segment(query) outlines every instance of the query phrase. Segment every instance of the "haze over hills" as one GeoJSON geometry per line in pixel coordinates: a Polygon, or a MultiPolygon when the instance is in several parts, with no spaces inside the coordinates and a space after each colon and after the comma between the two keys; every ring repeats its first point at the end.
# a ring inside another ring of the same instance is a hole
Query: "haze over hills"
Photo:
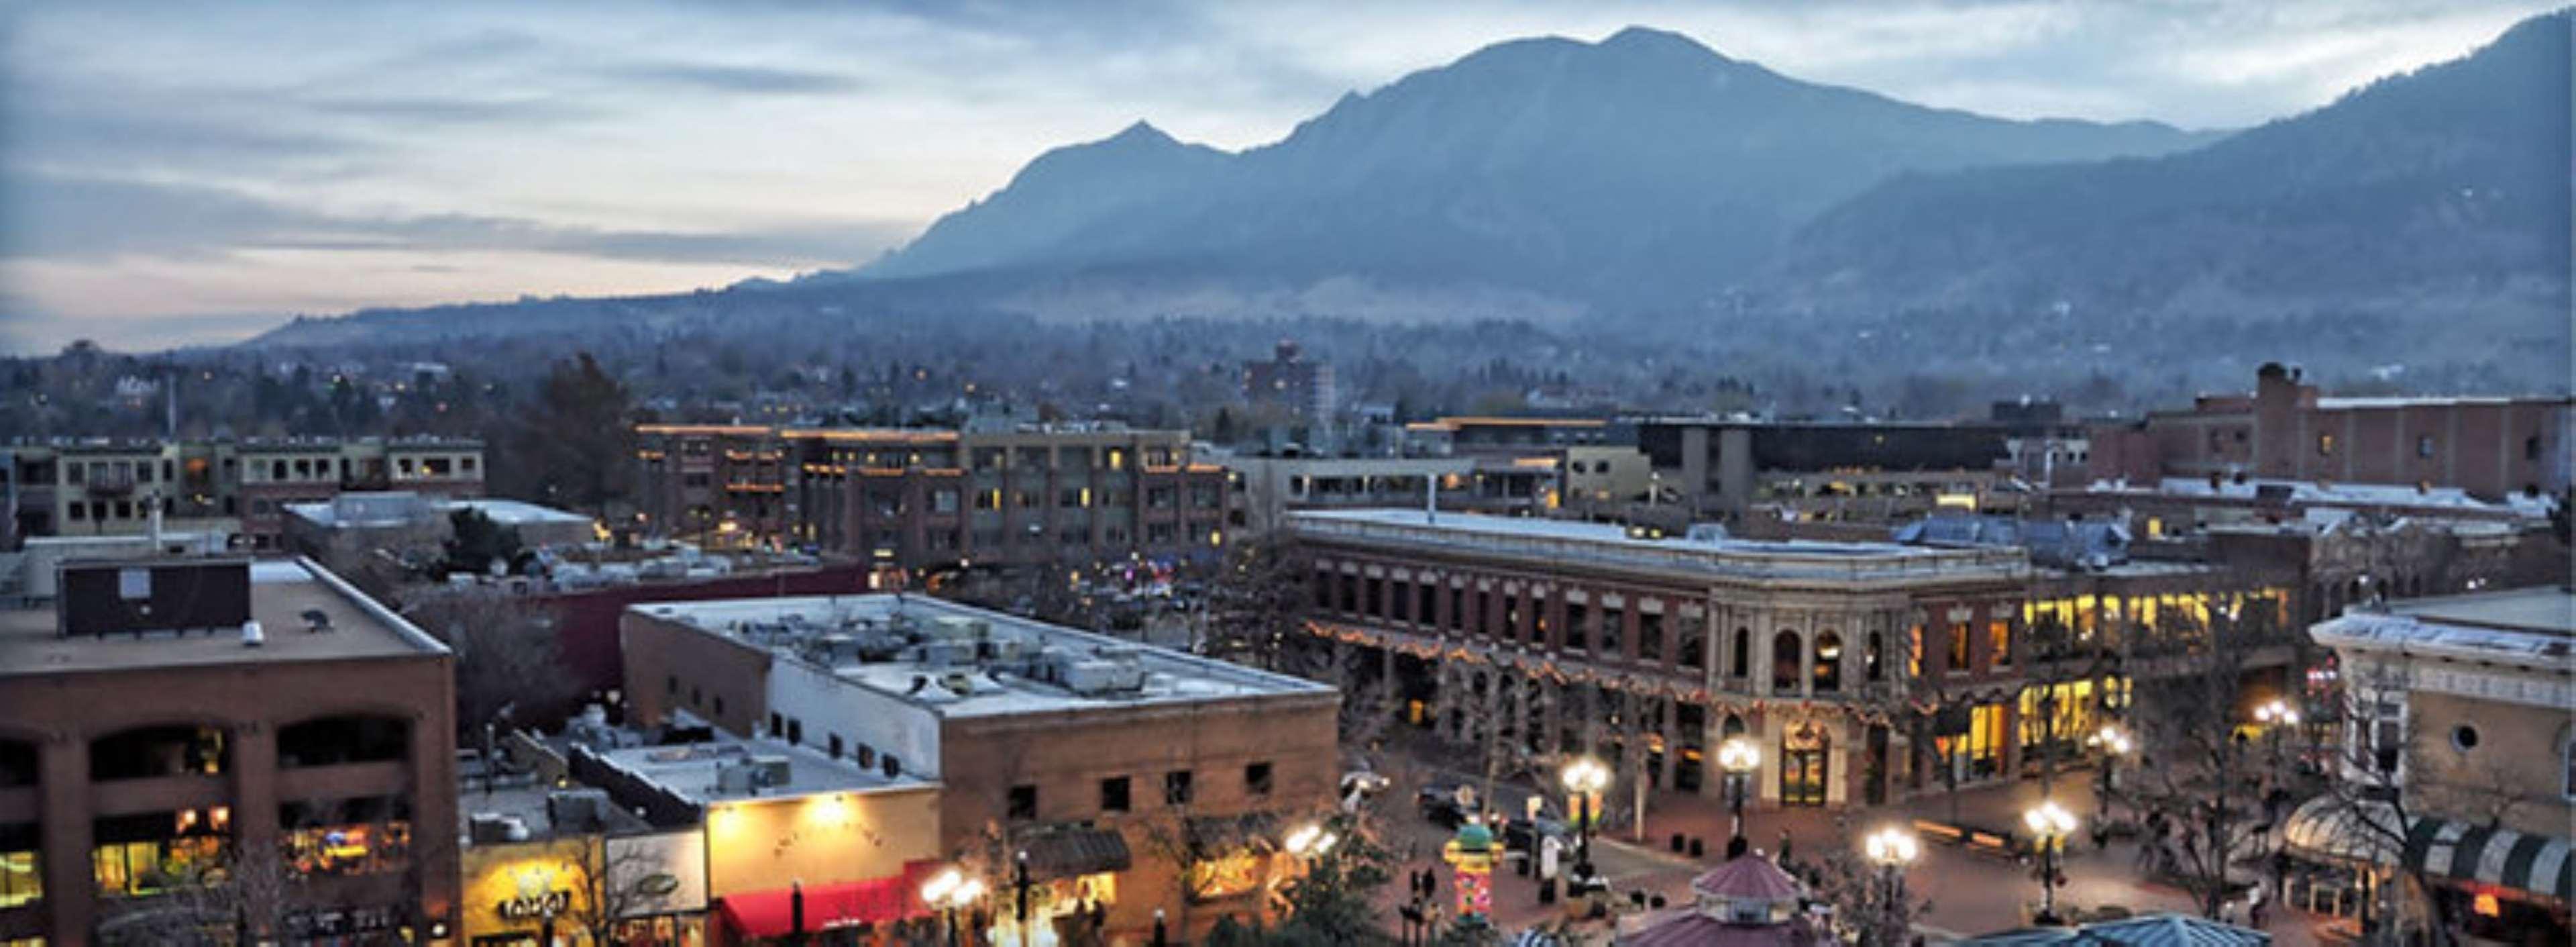
{"type": "Polygon", "coordinates": [[[2570,22],[2565,12],[2526,21],[2472,57],[2374,83],[2325,108],[2249,130],[2198,150],[2157,158],[1902,175],[1826,213],[1800,233],[1762,281],[1790,308],[1853,311],[1893,307],[2042,309],[2062,302],[2086,312],[2265,315],[2342,310],[2412,313],[2423,325],[2457,325],[2461,315],[2492,325],[2522,322],[2566,350],[2570,201],[2570,22]]]}
{"type": "Polygon", "coordinates": [[[2215,138],[2152,123],[2018,122],[1916,106],[1858,90],[1804,83],[1719,54],[1679,34],[1632,27],[1596,44],[1551,37],[1501,43],[1365,95],[1351,94],[1277,143],[1231,155],[1180,143],[1141,123],[1109,139],[1047,152],[994,196],[941,218],[916,241],[855,272],[861,278],[917,277],[994,270],[1112,271],[1133,266],[1295,282],[1345,277],[1397,284],[1498,286],[1615,306],[1694,298],[1766,260],[1792,226],[1898,172],[2167,153],[2215,138]]]}
{"type": "Polygon", "coordinates": [[[2564,388],[2568,331],[2568,12],[2530,19],[2470,58],[2381,80],[2326,107],[2229,136],[2146,123],[2000,120],[1793,80],[1670,33],[1631,28],[1596,44],[1553,38],[1505,42],[1338,103],[1276,143],[1235,153],[1181,143],[1142,121],[1107,139],[1047,151],[991,196],[943,217],[910,244],[856,269],[685,295],[388,310],[295,322],[254,344],[356,344],[542,332],[646,337],[679,330],[832,332],[859,320],[992,311],[1066,321],[1176,317],[1423,321],[1608,319],[1626,332],[1682,338],[1800,336],[1808,357],[1861,352],[1826,340],[1824,326],[1902,339],[1908,357],[1977,361],[1977,370],[2010,375],[2015,360],[2189,359],[2223,335],[2237,348],[2313,347],[2300,357],[2358,370],[2395,362],[2498,374],[2511,386],[2564,388]],[[1949,329],[1926,336],[1926,312],[1949,329]]]}

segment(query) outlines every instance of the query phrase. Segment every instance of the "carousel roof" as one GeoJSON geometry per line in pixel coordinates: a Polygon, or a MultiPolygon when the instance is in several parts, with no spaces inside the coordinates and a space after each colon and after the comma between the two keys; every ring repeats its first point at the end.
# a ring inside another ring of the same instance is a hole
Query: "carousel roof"
{"type": "Polygon", "coordinates": [[[1753,925],[1730,924],[1695,910],[1681,909],[1669,912],[1631,933],[1621,935],[1617,941],[1619,947],[1807,947],[1822,942],[1803,919],[1777,924],[1753,925]]]}
{"type": "Polygon", "coordinates": [[[1801,896],[1802,888],[1794,878],[1766,858],[1748,855],[1732,859],[1701,875],[1691,883],[1693,890],[1701,896],[1720,899],[1780,901],[1793,900],[1801,896]]]}

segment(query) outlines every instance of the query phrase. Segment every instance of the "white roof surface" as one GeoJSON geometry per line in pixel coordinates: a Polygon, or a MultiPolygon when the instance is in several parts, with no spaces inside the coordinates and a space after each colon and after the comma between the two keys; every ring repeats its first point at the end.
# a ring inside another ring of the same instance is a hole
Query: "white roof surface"
{"type": "Polygon", "coordinates": [[[881,770],[863,769],[848,761],[832,759],[811,749],[776,741],[721,738],[712,742],[672,746],[630,747],[596,751],[606,763],[699,804],[752,797],[786,797],[839,792],[894,791],[929,787],[937,784],[913,775],[886,777],[881,770]],[[727,792],[718,786],[718,770],[723,764],[747,761],[757,757],[782,757],[789,762],[789,782],[782,786],[764,786],[756,792],[727,792]]]}
{"type": "Polygon", "coordinates": [[[1089,695],[994,668],[1010,662],[998,660],[967,664],[928,664],[915,660],[841,661],[829,665],[834,678],[928,708],[945,717],[991,716],[1234,699],[1293,694],[1319,695],[1335,693],[1329,686],[1194,655],[916,595],[815,596],[640,604],[631,609],[767,648],[781,659],[816,664],[805,645],[857,629],[894,627],[898,612],[917,629],[945,616],[985,622],[994,641],[1022,642],[1026,654],[1055,648],[1086,658],[1106,651],[1134,655],[1148,676],[1143,691],[1089,695]],[[966,675],[969,689],[961,695],[939,682],[958,672],[966,675]]]}
{"type": "Polygon", "coordinates": [[[1996,578],[2018,576],[2027,570],[2027,555],[2019,549],[1950,549],[1877,542],[1662,538],[1631,537],[1625,526],[1577,521],[1441,512],[1435,516],[1410,508],[1295,512],[1289,518],[1293,528],[1321,537],[1412,545],[1467,548],[1481,553],[1540,560],[1576,557],[1634,565],[1641,568],[1711,573],[1749,579],[1899,580],[1977,572],[1996,578]]]}

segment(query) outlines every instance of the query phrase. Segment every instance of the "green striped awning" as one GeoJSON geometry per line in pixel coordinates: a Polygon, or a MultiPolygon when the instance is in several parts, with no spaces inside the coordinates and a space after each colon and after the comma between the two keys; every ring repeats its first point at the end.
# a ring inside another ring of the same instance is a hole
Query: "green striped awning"
{"type": "Polygon", "coordinates": [[[2571,846],[2566,839],[2426,817],[2409,826],[2401,863],[2410,870],[2420,870],[2431,876],[2496,885],[2567,903],[2576,903],[2576,864],[2571,864],[2571,846]]]}

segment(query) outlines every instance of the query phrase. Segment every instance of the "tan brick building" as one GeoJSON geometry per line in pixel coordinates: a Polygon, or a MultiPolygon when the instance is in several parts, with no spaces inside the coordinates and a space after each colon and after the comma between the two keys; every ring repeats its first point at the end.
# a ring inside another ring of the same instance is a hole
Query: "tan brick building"
{"type": "Polygon", "coordinates": [[[400,935],[421,943],[445,943],[457,920],[452,657],[440,643],[310,561],[168,558],[67,565],[58,607],[0,611],[0,943],[91,944],[102,930],[202,920],[229,929],[234,919],[174,917],[175,905],[223,901],[265,933],[291,943],[314,938],[400,935]],[[257,884],[218,886],[201,898],[210,871],[234,878],[301,878],[283,899],[257,884]],[[245,619],[263,626],[264,641],[246,645],[245,619]]]}
{"type": "Polygon", "coordinates": [[[1257,915],[1284,868],[1269,853],[1292,822],[1317,815],[1331,802],[1339,773],[1336,691],[1323,685],[921,597],[872,595],[636,605],[621,623],[632,720],[649,725],[688,714],[738,733],[758,733],[893,775],[910,774],[938,782],[941,852],[991,885],[1004,906],[1019,852],[1031,865],[1035,923],[1080,926],[1096,907],[1113,942],[1140,943],[1160,908],[1180,931],[1202,931],[1222,915],[1257,915]]]}

